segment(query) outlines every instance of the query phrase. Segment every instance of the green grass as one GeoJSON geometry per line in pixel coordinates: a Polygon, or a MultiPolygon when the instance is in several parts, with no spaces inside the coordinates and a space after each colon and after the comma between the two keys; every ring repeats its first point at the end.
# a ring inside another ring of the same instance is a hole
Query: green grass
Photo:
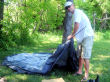
{"type": "MultiPolygon", "coordinates": [[[[56,49],[59,44],[61,44],[62,38],[62,32],[58,32],[51,33],[53,32],[47,32],[49,33],[41,34],[37,34],[37,38],[35,35],[33,36],[32,37],[35,43],[33,45],[21,46],[14,48],[10,48],[6,51],[0,51],[0,77],[6,77],[4,78],[8,81],[6,82],[40,82],[44,79],[51,79],[60,78],[60,77],[64,79],[65,81],[66,82],[80,82],[80,81],[84,74],[84,67],[83,70],[83,75],[81,76],[73,76],[70,72],[58,69],[54,69],[48,76],[36,75],[38,74],[34,75],[20,74],[18,74],[14,71],[7,67],[1,65],[1,64],[5,57],[11,55],[19,53],[23,53],[26,52],[31,53],[36,52],[34,53],[43,52],[52,52],[56,49]]],[[[90,77],[88,77],[92,79],[96,78],[96,75],[99,74],[100,80],[100,82],[109,82],[110,80],[110,63],[110,40],[104,39],[104,33],[98,32],[96,32],[95,35],[94,45],[93,47],[92,54],[92,58],[90,60],[90,77]]],[[[76,43],[75,44],[76,46],[76,43]]]]}

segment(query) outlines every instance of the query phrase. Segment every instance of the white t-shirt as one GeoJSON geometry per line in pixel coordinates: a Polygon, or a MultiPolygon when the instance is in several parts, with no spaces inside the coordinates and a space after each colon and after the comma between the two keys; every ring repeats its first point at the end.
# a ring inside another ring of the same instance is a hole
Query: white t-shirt
{"type": "Polygon", "coordinates": [[[79,27],[76,33],[75,32],[75,36],[76,38],[78,43],[82,42],[83,39],[89,36],[94,36],[94,33],[90,22],[88,18],[85,13],[81,10],[79,9],[75,9],[73,16],[74,20],[73,18],[74,23],[77,22],[79,23],[79,27]]]}

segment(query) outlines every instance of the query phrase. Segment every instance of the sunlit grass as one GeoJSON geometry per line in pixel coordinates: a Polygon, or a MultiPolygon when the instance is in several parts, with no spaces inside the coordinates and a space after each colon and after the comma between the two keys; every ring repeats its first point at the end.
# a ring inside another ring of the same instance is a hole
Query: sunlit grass
{"type": "MultiPolygon", "coordinates": [[[[104,33],[98,32],[96,32],[95,35],[94,44],[92,52],[92,56],[90,60],[90,77],[88,77],[93,79],[97,77],[96,76],[98,73],[100,77],[100,82],[109,82],[110,80],[109,76],[110,76],[110,58],[110,40],[104,39],[104,33]]],[[[39,33],[36,37],[35,35],[33,36],[32,37],[35,42],[34,45],[30,46],[21,46],[14,48],[9,48],[8,51],[1,51],[0,54],[0,64],[1,64],[5,57],[9,55],[13,55],[14,54],[27,52],[30,53],[48,52],[52,52],[51,53],[56,49],[58,45],[62,43],[62,32],[60,31],[58,32],[53,32],[43,33],[45,34],[39,33]]],[[[4,77],[6,78],[8,82],[41,82],[41,80],[45,79],[49,79],[62,78],[66,81],[64,82],[80,82],[80,81],[84,74],[84,67],[83,70],[83,75],[81,76],[73,76],[71,72],[65,71],[61,69],[56,69],[52,70],[52,71],[48,76],[36,75],[38,74],[34,75],[22,74],[18,74],[14,71],[7,67],[3,66],[0,65],[0,77],[4,77]]]]}
{"type": "Polygon", "coordinates": [[[94,36],[94,41],[106,40],[110,40],[110,30],[103,32],[98,31],[94,33],[95,37],[94,36]]]}

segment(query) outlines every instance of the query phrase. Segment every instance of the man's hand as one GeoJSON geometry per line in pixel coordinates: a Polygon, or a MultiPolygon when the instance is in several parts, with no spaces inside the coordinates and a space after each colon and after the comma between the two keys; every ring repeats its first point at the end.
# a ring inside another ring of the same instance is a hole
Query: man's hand
{"type": "Polygon", "coordinates": [[[73,36],[72,34],[68,36],[67,39],[68,40],[69,40],[74,37],[73,36]]]}
{"type": "Polygon", "coordinates": [[[69,39],[74,38],[74,35],[77,31],[79,27],[79,23],[77,22],[76,21],[74,25],[74,29],[72,33],[72,34],[67,37],[67,40],[71,40],[69,39]]]}

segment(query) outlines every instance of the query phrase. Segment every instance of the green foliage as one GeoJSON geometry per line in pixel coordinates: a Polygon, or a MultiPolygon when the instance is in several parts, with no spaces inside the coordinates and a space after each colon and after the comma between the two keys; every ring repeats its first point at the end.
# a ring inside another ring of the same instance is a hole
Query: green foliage
{"type": "MultiPolygon", "coordinates": [[[[87,14],[91,21],[91,22],[93,26],[93,13],[97,14],[96,15],[95,18],[100,19],[104,18],[103,17],[103,14],[106,13],[107,13],[109,18],[110,14],[110,4],[109,6],[110,2],[109,0],[85,0],[85,2],[82,1],[84,0],[74,0],[74,1],[76,8],[81,8],[79,9],[85,10],[83,11],[87,14]]],[[[101,25],[101,22],[103,21],[96,20],[96,30],[99,30],[101,25]]],[[[109,25],[106,27],[105,26],[106,29],[109,28],[109,25]]],[[[108,20],[107,24],[109,24],[110,24],[108,20]]]]}
{"type": "Polygon", "coordinates": [[[29,29],[33,29],[33,28],[35,25],[36,24],[37,31],[40,29],[46,29],[50,30],[56,28],[58,26],[62,25],[62,23],[64,16],[64,12],[63,12],[64,10],[62,4],[61,4],[62,2],[54,0],[50,0],[46,1],[45,0],[39,1],[34,0],[30,1],[32,0],[27,0],[27,2],[22,3],[26,6],[22,6],[22,10],[23,10],[21,21],[24,22],[28,23],[27,24],[27,27],[29,27],[29,29]]]}
{"type": "Polygon", "coordinates": [[[2,42],[5,48],[5,46],[11,46],[7,43],[10,43],[12,45],[11,43],[13,43],[17,45],[22,45],[32,43],[31,40],[32,42],[31,38],[32,34],[36,32],[36,33],[40,30],[48,31],[52,30],[51,31],[62,25],[64,23],[62,23],[64,19],[65,14],[64,7],[65,0],[40,0],[42,1],[38,0],[21,0],[23,1],[15,0],[8,0],[5,5],[4,8],[4,15],[3,26],[2,30],[4,34],[3,37],[4,35],[4,37],[8,35],[7,40],[7,42],[4,42],[6,41],[2,39],[1,43],[2,42]]]}
{"type": "MultiPolygon", "coordinates": [[[[8,0],[4,5],[4,18],[2,24],[3,22],[2,34],[3,32],[2,36],[1,40],[0,40],[2,44],[1,46],[4,48],[7,48],[13,46],[17,46],[22,45],[31,44],[32,38],[35,34],[38,39],[39,33],[40,32],[44,33],[49,31],[49,32],[57,29],[60,27],[64,27],[62,26],[63,24],[65,15],[64,4],[67,1],[65,0],[21,0],[8,0]]],[[[103,17],[102,14],[106,12],[108,13],[108,16],[110,16],[110,4],[109,6],[110,1],[108,0],[101,0],[103,1],[97,0],[85,0],[85,2],[82,0],[74,0],[74,1],[76,8],[79,8],[83,10],[87,14],[91,21],[93,27],[93,13],[96,13],[96,18],[100,18],[99,19],[103,17]]],[[[100,27],[101,21],[96,21],[96,29],[99,29],[100,27]]],[[[110,21],[107,21],[107,25],[109,25],[105,28],[109,29],[110,27],[110,21]]],[[[105,33],[106,36],[109,33],[105,33]]],[[[108,36],[105,38],[109,38],[108,36]]]]}
{"type": "Polygon", "coordinates": [[[110,40],[110,31],[108,31],[104,32],[104,36],[103,34],[104,39],[110,40]]]}

